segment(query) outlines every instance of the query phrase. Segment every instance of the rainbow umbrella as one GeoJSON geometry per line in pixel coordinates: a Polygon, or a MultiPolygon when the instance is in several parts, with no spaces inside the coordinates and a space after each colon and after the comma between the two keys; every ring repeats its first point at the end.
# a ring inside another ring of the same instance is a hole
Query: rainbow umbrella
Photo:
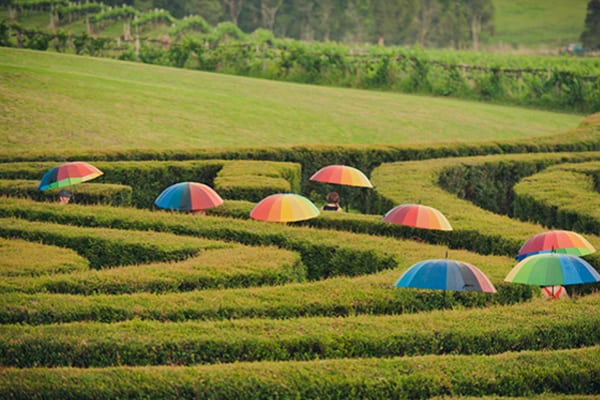
{"type": "Polygon", "coordinates": [[[522,260],[532,255],[548,253],[555,252],[553,253],[569,254],[577,256],[584,256],[592,253],[596,251],[594,247],[582,236],[576,232],[563,230],[552,230],[535,235],[527,240],[521,248],[515,259],[522,260]]]}
{"type": "Polygon", "coordinates": [[[211,187],[201,183],[191,182],[181,182],[170,186],[165,189],[161,193],[156,199],[154,204],[159,207],[172,210],[187,211],[194,211],[203,210],[216,207],[224,203],[222,199],[211,187]]]}
{"type": "Polygon", "coordinates": [[[65,187],[80,183],[94,179],[103,174],[104,173],[92,165],[85,162],[68,162],[52,168],[45,173],[42,178],[38,187],[38,190],[45,190],[65,187]]]}
{"type": "Polygon", "coordinates": [[[273,194],[261,200],[253,209],[250,213],[250,217],[256,220],[276,222],[290,222],[310,219],[318,216],[320,212],[316,206],[311,201],[304,197],[296,194],[287,193],[281,194],[273,194]]]}
{"type": "Polygon", "coordinates": [[[322,168],[312,175],[309,179],[313,181],[335,184],[350,186],[372,188],[373,186],[364,173],[357,169],[349,166],[341,165],[331,165],[322,168]]]}
{"type": "Polygon", "coordinates": [[[509,282],[540,286],[569,285],[596,282],[600,281],[600,275],[591,265],[581,258],[568,254],[546,253],[542,254],[538,254],[527,257],[514,266],[504,280],[509,282]]]}
{"type": "Polygon", "coordinates": [[[383,217],[383,221],[403,225],[426,229],[447,231],[451,231],[452,227],[446,217],[441,212],[434,208],[428,206],[417,204],[403,204],[395,207],[388,211],[383,217]]]}
{"type": "Polygon", "coordinates": [[[496,293],[495,287],[483,272],[471,264],[466,262],[446,259],[432,259],[419,262],[411,266],[398,280],[394,285],[396,287],[441,290],[466,291],[472,291],[488,293],[496,293]]]}

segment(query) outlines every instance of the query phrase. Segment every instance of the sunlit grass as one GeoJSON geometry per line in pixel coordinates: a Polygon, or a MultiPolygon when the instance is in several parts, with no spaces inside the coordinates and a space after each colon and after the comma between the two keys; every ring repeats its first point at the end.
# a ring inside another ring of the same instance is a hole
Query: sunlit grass
{"type": "Polygon", "coordinates": [[[519,1],[507,0],[494,0],[495,12],[494,24],[495,34],[489,40],[494,43],[503,43],[511,45],[530,46],[550,46],[561,47],[573,42],[577,43],[584,28],[585,17],[588,0],[523,0],[519,1]]]}
{"type": "Polygon", "coordinates": [[[0,53],[0,136],[6,150],[81,148],[115,149],[149,147],[157,148],[271,146],[306,144],[391,144],[453,142],[473,142],[547,135],[575,127],[581,116],[451,99],[284,83],[118,61],[2,48],[0,53]]]}

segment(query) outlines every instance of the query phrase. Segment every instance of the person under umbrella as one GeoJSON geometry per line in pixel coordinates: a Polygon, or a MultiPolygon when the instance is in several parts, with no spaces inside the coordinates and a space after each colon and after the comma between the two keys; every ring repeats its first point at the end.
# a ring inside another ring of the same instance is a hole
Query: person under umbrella
{"type": "Polygon", "coordinates": [[[64,189],[63,189],[59,191],[58,195],[59,203],[62,204],[68,204],[70,201],[72,197],[72,193],[64,189]]]}
{"type": "Polygon", "coordinates": [[[325,204],[322,208],[323,211],[333,211],[342,212],[343,210],[341,206],[340,205],[340,197],[338,193],[336,192],[330,192],[326,197],[327,204],[325,204]]]}

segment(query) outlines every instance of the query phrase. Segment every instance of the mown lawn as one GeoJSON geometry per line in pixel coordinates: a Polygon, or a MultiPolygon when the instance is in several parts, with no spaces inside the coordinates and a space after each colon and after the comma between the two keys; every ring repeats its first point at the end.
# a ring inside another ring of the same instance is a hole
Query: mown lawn
{"type": "Polygon", "coordinates": [[[301,144],[390,144],[485,141],[546,135],[576,127],[582,116],[449,99],[359,90],[332,88],[278,82],[78,56],[2,48],[0,54],[0,134],[4,150],[100,148],[104,149],[266,146],[283,146],[301,144]]]}

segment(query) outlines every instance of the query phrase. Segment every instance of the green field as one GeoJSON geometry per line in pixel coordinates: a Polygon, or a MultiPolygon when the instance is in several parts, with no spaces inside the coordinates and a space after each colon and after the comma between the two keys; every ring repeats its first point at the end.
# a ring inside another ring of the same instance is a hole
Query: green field
{"type": "Polygon", "coordinates": [[[104,149],[143,148],[235,147],[244,146],[285,146],[301,144],[396,144],[450,142],[473,142],[541,136],[556,133],[577,125],[582,116],[473,102],[418,96],[292,84],[169,68],[67,55],[2,48],[0,52],[0,137],[6,150],[100,148],[104,149]]]}
{"type": "Polygon", "coordinates": [[[490,44],[502,44],[517,48],[521,47],[525,48],[542,47],[556,50],[566,46],[571,43],[579,43],[581,33],[583,32],[588,0],[523,0],[519,1],[509,0],[494,0],[495,12],[494,24],[495,28],[494,35],[490,39],[490,44]]]}
{"type": "MultiPolygon", "coordinates": [[[[448,99],[293,84],[46,52],[0,49],[0,398],[13,399],[415,399],[512,399],[592,400],[600,395],[600,285],[570,285],[570,298],[549,303],[540,297],[540,288],[504,282],[525,239],[550,228],[578,230],[598,249],[600,245],[600,113],[587,116],[448,99]],[[320,206],[330,187],[307,179],[315,170],[329,164],[348,164],[367,172],[374,189],[344,188],[351,213],[328,213],[302,223],[268,223],[248,218],[257,199],[276,192],[300,191],[320,206]],[[477,265],[496,287],[496,294],[396,288],[392,284],[415,262],[446,257],[477,265]],[[165,186],[182,181],[209,182],[226,202],[203,217],[157,209],[152,202],[165,186]],[[74,201],[66,206],[53,201],[54,194],[36,190],[41,174],[66,158],[87,160],[105,172],[101,177],[74,187],[74,201]],[[420,203],[439,209],[452,224],[453,231],[435,231],[383,223],[380,218],[393,204],[420,203]]],[[[596,252],[585,258],[599,270],[600,257],[596,252]]]]}

